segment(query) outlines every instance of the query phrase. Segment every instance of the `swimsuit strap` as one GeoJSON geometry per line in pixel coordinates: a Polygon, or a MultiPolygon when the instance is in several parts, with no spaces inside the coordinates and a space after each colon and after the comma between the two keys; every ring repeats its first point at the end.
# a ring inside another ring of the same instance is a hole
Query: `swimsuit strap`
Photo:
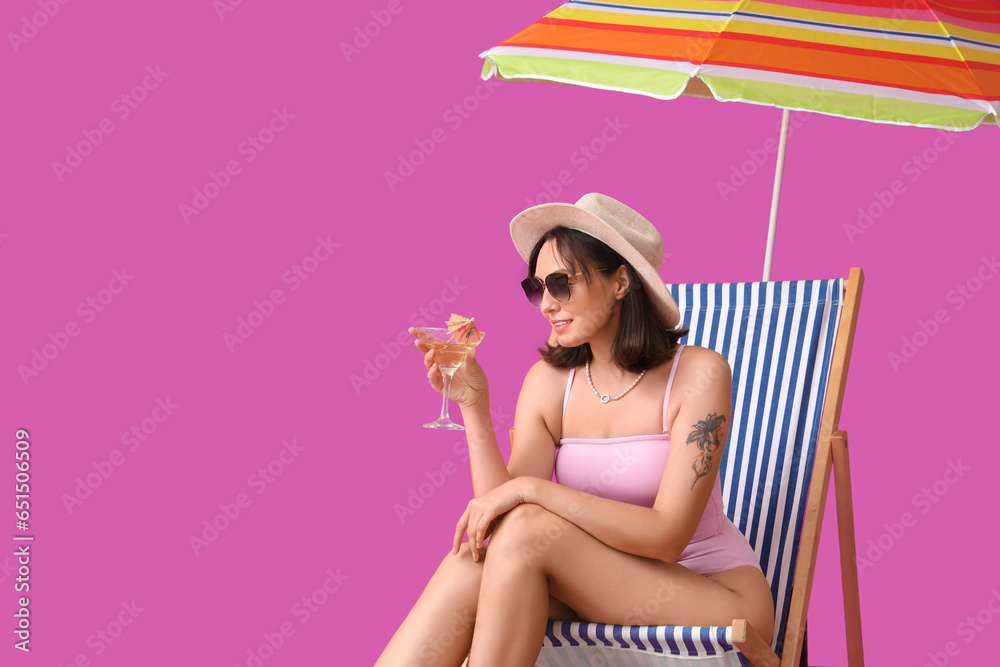
{"type": "Polygon", "coordinates": [[[667,409],[672,386],[679,363],[679,359],[682,351],[685,345],[681,344],[678,348],[673,361],[673,365],[667,384],[663,406],[663,432],[667,434],[667,409]]]}
{"type": "Polygon", "coordinates": [[[570,372],[564,399],[562,415],[561,431],[562,429],[562,425],[565,420],[565,413],[568,402],[568,400],[575,373],[575,367],[570,372]]]}

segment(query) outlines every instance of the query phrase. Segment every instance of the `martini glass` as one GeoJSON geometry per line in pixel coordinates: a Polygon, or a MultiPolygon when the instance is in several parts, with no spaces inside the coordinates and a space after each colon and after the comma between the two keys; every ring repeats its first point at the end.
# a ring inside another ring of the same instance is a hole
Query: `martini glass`
{"type": "Polygon", "coordinates": [[[435,359],[441,372],[443,380],[443,396],[441,412],[438,420],[422,425],[427,428],[431,428],[455,430],[465,430],[463,426],[452,421],[449,416],[449,398],[451,382],[455,373],[465,361],[467,353],[482,340],[483,333],[476,342],[458,342],[453,334],[446,328],[416,327],[419,339],[435,351],[435,359]]]}

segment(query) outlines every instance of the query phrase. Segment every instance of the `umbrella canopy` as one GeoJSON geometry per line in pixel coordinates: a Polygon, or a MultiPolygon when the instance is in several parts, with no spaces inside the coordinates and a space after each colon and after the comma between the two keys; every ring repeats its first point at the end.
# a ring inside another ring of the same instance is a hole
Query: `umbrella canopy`
{"type": "Polygon", "coordinates": [[[486,53],[482,78],[549,81],[643,94],[669,100],[683,94],[784,108],[762,278],[769,281],[782,177],[790,108],[876,122],[968,131],[986,122],[1000,126],[1000,3],[996,0],[967,0],[952,6],[932,0],[635,0],[627,3],[572,0],[486,53]]]}
{"type": "Polygon", "coordinates": [[[468,318],[453,313],[447,323],[448,332],[452,339],[459,343],[466,343],[476,345],[482,340],[483,335],[477,328],[474,323],[474,318],[468,318]]]}
{"type": "Polygon", "coordinates": [[[682,0],[666,1],[635,0],[629,3],[570,1],[485,54],[484,78],[544,80],[639,93],[670,100],[684,93],[881,122],[948,129],[973,129],[985,121],[995,124],[1000,113],[1000,4],[995,0],[974,0],[948,5],[932,0],[682,0]]]}

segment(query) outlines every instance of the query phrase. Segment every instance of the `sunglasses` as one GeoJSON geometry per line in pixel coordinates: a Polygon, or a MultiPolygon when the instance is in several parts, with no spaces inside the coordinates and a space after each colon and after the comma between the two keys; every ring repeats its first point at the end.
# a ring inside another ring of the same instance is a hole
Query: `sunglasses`
{"type": "MultiPolygon", "coordinates": [[[[556,272],[550,274],[543,280],[533,277],[526,278],[520,283],[530,303],[536,307],[540,307],[544,291],[547,290],[554,300],[561,304],[568,302],[571,298],[569,278],[573,276],[582,275],[582,271],[572,274],[556,272]]],[[[606,271],[611,269],[601,268],[597,271],[606,271]]]]}

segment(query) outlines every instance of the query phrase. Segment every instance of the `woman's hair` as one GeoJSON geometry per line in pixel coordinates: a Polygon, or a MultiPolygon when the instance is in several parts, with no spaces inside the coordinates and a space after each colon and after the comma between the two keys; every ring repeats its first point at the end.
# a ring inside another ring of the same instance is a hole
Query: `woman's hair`
{"type": "MultiPolygon", "coordinates": [[[[630,372],[639,373],[672,358],[676,350],[678,340],[689,332],[682,323],[673,329],[664,329],[658,321],[642,281],[635,269],[617,252],[601,241],[585,233],[564,227],[555,227],[542,235],[529,254],[528,276],[534,275],[539,252],[546,241],[553,240],[558,254],[573,273],[580,272],[589,285],[594,272],[605,270],[615,271],[620,266],[625,265],[629,277],[630,289],[621,301],[619,327],[612,345],[612,361],[621,368],[630,372]]],[[[573,347],[554,346],[546,342],[545,348],[538,348],[542,358],[552,366],[572,369],[593,359],[589,343],[573,347]]]]}

